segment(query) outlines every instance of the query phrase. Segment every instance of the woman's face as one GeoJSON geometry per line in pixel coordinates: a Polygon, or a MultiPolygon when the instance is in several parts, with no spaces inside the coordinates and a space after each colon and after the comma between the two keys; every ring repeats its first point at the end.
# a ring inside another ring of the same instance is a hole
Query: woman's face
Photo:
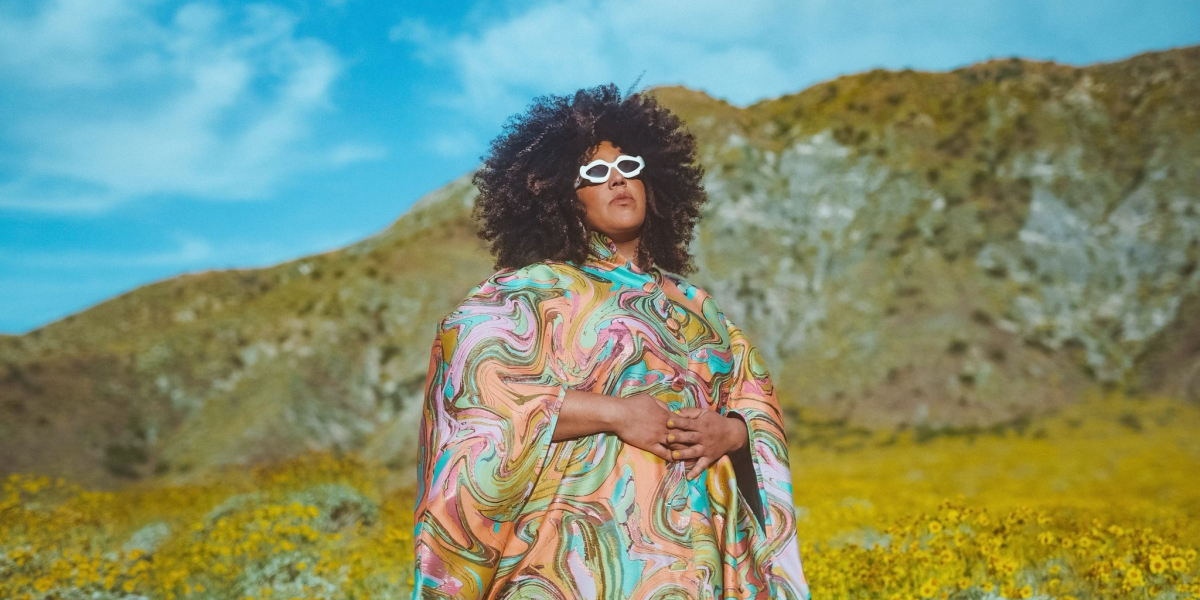
{"type": "MultiPolygon", "coordinates": [[[[585,223],[589,228],[605,234],[617,243],[638,238],[645,216],[646,202],[643,182],[637,178],[627,179],[616,168],[610,168],[609,180],[598,184],[585,180],[576,193],[585,210],[585,223]]],[[[621,149],[604,140],[593,151],[588,161],[599,158],[613,163],[622,153],[621,149]]]]}

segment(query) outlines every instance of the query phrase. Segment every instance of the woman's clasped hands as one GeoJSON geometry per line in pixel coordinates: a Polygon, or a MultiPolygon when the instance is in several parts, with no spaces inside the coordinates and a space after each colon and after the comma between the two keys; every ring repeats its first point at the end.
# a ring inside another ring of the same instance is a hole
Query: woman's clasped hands
{"type": "Polygon", "coordinates": [[[742,451],[748,444],[748,428],[741,418],[723,416],[715,411],[687,406],[673,412],[666,402],[644,393],[622,398],[572,389],[564,390],[565,397],[552,436],[552,442],[599,433],[612,433],[625,443],[651,453],[667,462],[683,462],[689,470],[686,475],[690,479],[698,476],[723,456],[742,451]]]}
{"type": "Polygon", "coordinates": [[[748,444],[748,430],[743,420],[724,416],[715,411],[692,407],[685,407],[673,412],[666,403],[647,394],[639,394],[626,399],[629,409],[616,433],[624,442],[652,453],[669,462],[682,461],[688,468],[687,479],[695,478],[722,457],[742,449],[748,444]]]}

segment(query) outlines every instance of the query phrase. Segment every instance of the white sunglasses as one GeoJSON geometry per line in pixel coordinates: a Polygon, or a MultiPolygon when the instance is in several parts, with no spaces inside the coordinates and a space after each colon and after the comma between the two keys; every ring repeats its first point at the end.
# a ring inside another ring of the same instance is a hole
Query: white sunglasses
{"type": "MultiPolygon", "coordinates": [[[[639,174],[644,167],[644,160],[639,156],[621,155],[613,162],[609,162],[602,159],[596,159],[587,164],[580,167],[579,171],[581,179],[596,183],[604,183],[610,178],[613,167],[625,177],[633,177],[639,174]]],[[[577,185],[583,182],[579,180],[577,185]]]]}

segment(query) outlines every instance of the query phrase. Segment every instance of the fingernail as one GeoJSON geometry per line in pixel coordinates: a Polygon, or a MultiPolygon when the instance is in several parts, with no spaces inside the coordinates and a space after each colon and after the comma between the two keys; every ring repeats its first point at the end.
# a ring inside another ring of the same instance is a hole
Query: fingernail
{"type": "Polygon", "coordinates": [[[673,452],[673,457],[678,458],[679,454],[678,450],[673,452]]]}
{"type": "Polygon", "coordinates": [[[669,420],[667,424],[669,427],[673,427],[674,423],[674,421],[673,420],[669,420]]]}
{"type": "Polygon", "coordinates": [[[675,437],[673,434],[669,434],[668,439],[668,441],[674,441],[675,437]]]}

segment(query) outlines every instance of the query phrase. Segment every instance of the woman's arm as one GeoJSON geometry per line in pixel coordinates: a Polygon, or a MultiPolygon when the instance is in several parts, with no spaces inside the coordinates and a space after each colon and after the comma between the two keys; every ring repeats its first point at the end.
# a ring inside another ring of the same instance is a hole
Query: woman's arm
{"type": "Polygon", "coordinates": [[[721,315],[729,333],[734,359],[733,377],[730,383],[725,414],[741,416],[749,430],[750,448],[756,480],[757,491],[765,518],[762,523],[764,535],[755,542],[755,556],[766,562],[765,572],[771,573],[769,584],[771,596],[810,600],[811,595],[800,557],[795,499],[783,411],[761,355],[740,329],[721,315]]]}
{"type": "Polygon", "coordinates": [[[568,389],[565,394],[555,429],[551,440],[556,442],[578,437],[603,433],[615,433],[620,421],[620,410],[616,402],[617,398],[596,393],[568,389]]]}
{"type": "MultiPolygon", "coordinates": [[[[414,519],[414,597],[477,599],[486,598],[506,544],[514,537],[517,519],[531,499],[551,445],[551,437],[565,390],[549,377],[531,376],[524,364],[541,364],[540,346],[524,345],[519,333],[535,308],[521,301],[514,301],[508,319],[490,312],[492,298],[475,298],[466,301],[440,324],[430,355],[430,364],[420,429],[420,465],[414,519]]],[[[498,293],[499,302],[509,298],[498,293]]]]}
{"type": "Polygon", "coordinates": [[[667,422],[676,416],[666,408],[666,404],[646,394],[639,394],[625,399],[591,392],[568,389],[565,393],[551,440],[555,442],[578,437],[603,433],[610,433],[618,436],[623,442],[652,453],[666,461],[673,460],[665,444],[669,435],[667,422]]]}

